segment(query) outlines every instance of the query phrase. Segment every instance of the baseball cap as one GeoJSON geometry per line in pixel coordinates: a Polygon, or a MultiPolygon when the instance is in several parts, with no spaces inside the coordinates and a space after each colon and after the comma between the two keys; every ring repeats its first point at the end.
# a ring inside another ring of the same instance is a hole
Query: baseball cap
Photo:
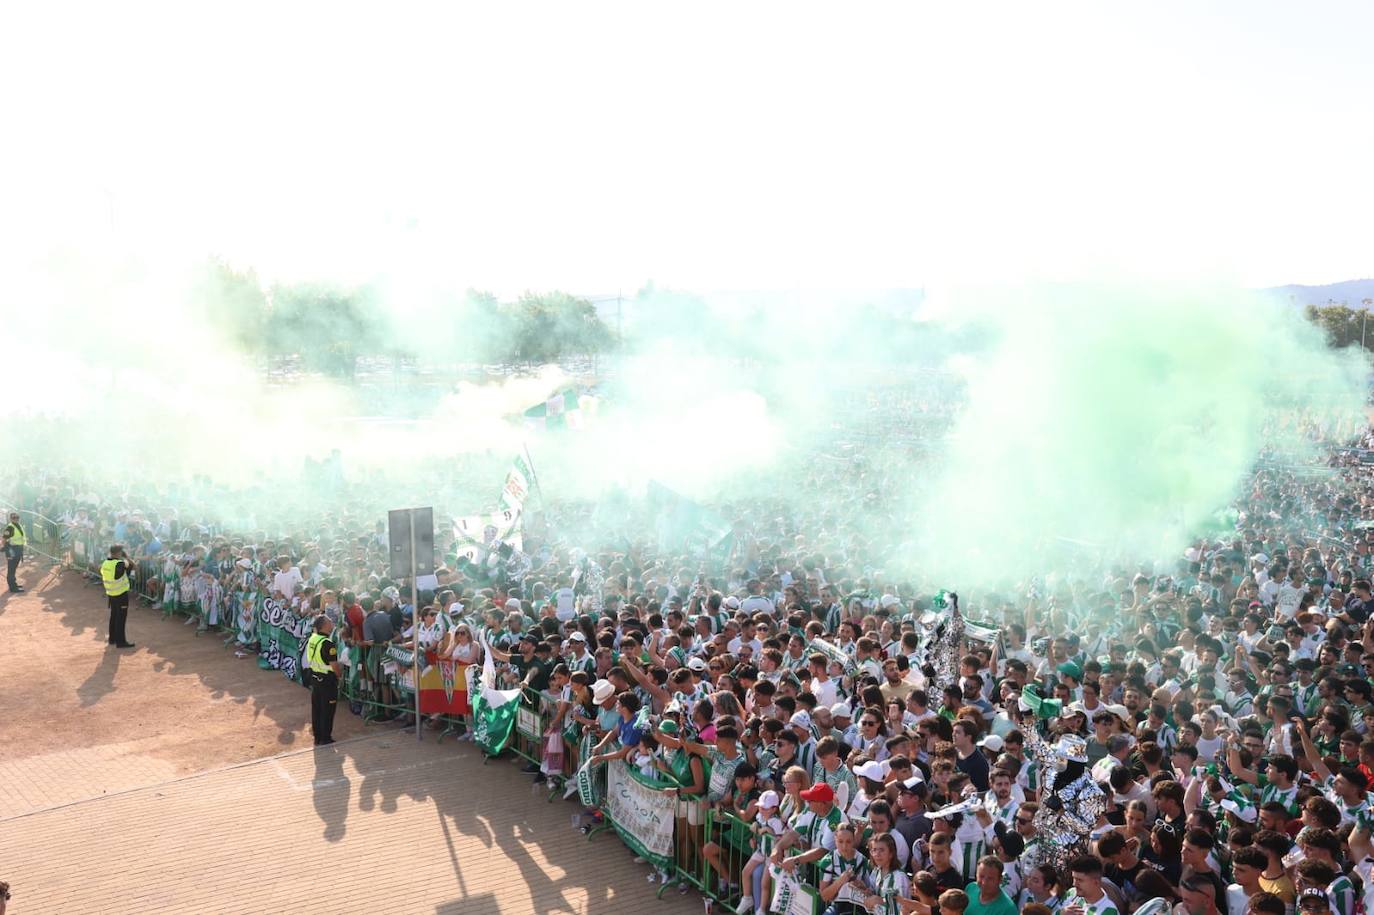
{"type": "Polygon", "coordinates": [[[833,705],[830,710],[833,718],[853,718],[852,708],[847,704],[842,702],[833,705]]]}
{"type": "Polygon", "coordinates": [[[1066,661],[1056,668],[1057,672],[1064,675],[1080,681],[1083,679],[1083,668],[1075,662],[1071,661],[1066,661]]]}
{"type": "Polygon", "coordinates": [[[856,776],[879,782],[883,781],[887,773],[882,763],[877,761],[870,760],[863,763],[853,770],[856,776]]]}
{"type": "Polygon", "coordinates": [[[800,796],[806,801],[825,802],[833,802],[834,798],[834,792],[830,785],[824,782],[818,782],[809,788],[801,792],[800,796]]]}
{"type": "Polygon", "coordinates": [[[810,715],[805,711],[797,711],[790,717],[789,724],[794,727],[809,728],[812,723],[810,715]]]}
{"type": "Polygon", "coordinates": [[[1008,825],[1005,821],[997,820],[994,824],[994,832],[1004,852],[1011,858],[1019,858],[1025,848],[1025,842],[1022,836],[1008,825]]]}
{"type": "Polygon", "coordinates": [[[1309,887],[1301,891],[1298,900],[1298,909],[1314,911],[1330,910],[1330,902],[1325,890],[1317,887],[1309,887]]]}
{"type": "Polygon", "coordinates": [[[580,631],[574,631],[569,637],[569,641],[573,641],[585,643],[587,640],[585,634],[580,631]]]}
{"type": "Polygon", "coordinates": [[[759,807],[766,809],[777,808],[780,804],[780,798],[778,792],[771,790],[763,792],[759,799],[759,807]]]}
{"type": "Polygon", "coordinates": [[[901,781],[901,790],[914,793],[918,793],[920,786],[924,785],[924,779],[918,774],[901,781]]]}
{"type": "Polygon", "coordinates": [[[994,752],[1001,752],[1004,747],[1004,742],[1003,738],[995,734],[989,734],[977,742],[977,746],[988,749],[994,752]]]}
{"type": "Polygon", "coordinates": [[[706,670],[708,666],[706,662],[699,657],[693,657],[688,660],[686,665],[688,669],[696,671],[702,671],[706,670]]]}

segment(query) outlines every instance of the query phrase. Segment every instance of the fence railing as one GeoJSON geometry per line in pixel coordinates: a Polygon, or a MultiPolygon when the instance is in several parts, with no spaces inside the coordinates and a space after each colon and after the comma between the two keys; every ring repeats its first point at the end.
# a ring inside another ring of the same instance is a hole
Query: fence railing
{"type": "Polygon", "coordinates": [[[11,512],[18,512],[25,536],[25,552],[41,556],[56,564],[61,564],[63,555],[63,525],[59,522],[35,511],[0,502],[0,528],[4,527],[11,512]]]}

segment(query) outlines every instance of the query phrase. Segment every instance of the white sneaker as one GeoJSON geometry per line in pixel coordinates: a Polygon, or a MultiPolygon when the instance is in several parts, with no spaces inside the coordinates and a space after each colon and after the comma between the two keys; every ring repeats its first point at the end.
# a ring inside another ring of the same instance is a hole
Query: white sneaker
{"type": "Polygon", "coordinates": [[[745,895],[741,900],[735,911],[736,915],[750,915],[754,907],[752,896],[745,895]]]}

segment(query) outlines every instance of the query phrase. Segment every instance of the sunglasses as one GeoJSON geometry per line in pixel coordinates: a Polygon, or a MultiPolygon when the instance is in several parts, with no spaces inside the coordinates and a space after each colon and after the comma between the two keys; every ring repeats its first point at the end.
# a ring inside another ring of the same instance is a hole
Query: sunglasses
{"type": "Polygon", "coordinates": [[[876,726],[880,723],[878,721],[870,720],[862,720],[860,725],[867,726],[876,726]]]}
{"type": "Polygon", "coordinates": [[[1157,830],[1165,832],[1171,835],[1176,833],[1175,827],[1167,822],[1160,821],[1162,822],[1157,823],[1155,827],[1157,830]]]}
{"type": "Polygon", "coordinates": [[[1016,824],[1021,825],[1033,825],[1034,821],[1033,818],[1028,818],[1016,817],[1015,820],[1016,824]]]}

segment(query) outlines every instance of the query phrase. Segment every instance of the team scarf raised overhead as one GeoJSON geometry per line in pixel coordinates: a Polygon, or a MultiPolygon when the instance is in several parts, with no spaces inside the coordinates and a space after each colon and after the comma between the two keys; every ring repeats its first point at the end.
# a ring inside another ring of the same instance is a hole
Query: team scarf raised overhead
{"type": "Polygon", "coordinates": [[[495,756],[503,751],[513,730],[521,692],[519,688],[504,691],[495,689],[496,671],[489,646],[483,638],[483,668],[479,684],[472,691],[473,719],[474,723],[473,742],[489,756],[495,756]]]}
{"type": "Polygon", "coordinates": [[[812,640],[808,643],[803,656],[804,658],[813,653],[820,653],[832,662],[839,663],[847,674],[853,673],[856,669],[855,660],[842,649],[828,641],[818,638],[812,640]]]}

